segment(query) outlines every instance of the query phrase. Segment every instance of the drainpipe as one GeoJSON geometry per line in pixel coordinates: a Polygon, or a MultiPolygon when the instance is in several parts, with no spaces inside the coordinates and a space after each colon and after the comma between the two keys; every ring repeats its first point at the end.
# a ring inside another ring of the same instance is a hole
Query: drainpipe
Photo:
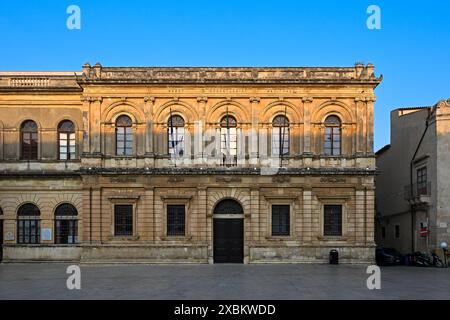
{"type": "MultiPolygon", "coordinates": [[[[431,109],[429,107],[428,111],[428,115],[425,124],[426,126],[412,158],[410,164],[410,191],[411,201],[414,197],[413,180],[413,173],[414,161],[421,146],[426,134],[429,127],[429,120],[431,112],[430,113],[431,109]]],[[[411,246],[414,254],[415,248],[415,212],[414,205],[413,205],[410,200],[411,222],[411,246]]]]}

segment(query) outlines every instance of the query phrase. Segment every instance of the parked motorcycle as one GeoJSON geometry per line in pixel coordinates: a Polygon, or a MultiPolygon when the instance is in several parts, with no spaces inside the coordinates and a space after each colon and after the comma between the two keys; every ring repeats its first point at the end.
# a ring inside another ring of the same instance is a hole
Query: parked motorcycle
{"type": "Polygon", "coordinates": [[[433,251],[430,255],[420,252],[415,252],[414,254],[415,266],[422,267],[434,267],[443,268],[445,265],[440,257],[433,251]]]}
{"type": "Polygon", "coordinates": [[[425,254],[421,252],[415,252],[414,254],[415,266],[422,267],[430,267],[431,265],[430,259],[427,254],[425,254]]]}

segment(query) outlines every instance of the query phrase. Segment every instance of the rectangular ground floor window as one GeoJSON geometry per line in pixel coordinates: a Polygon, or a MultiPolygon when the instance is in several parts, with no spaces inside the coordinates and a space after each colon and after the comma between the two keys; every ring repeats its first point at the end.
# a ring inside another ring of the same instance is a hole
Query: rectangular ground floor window
{"type": "Polygon", "coordinates": [[[167,205],[167,236],[185,236],[185,205],[167,205]]]}
{"type": "Polygon", "coordinates": [[[133,205],[115,205],[114,210],[115,208],[115,221],[114,219],[115,224],[114,228],[115,232],[115,236],[133,236],[133,205]]]}
{"type": "Polygon", "coordinates": [[[290,236],[290,205],[272,205],[272,236],[290,236]]]}
{"type": "Polygon", "coordinates": [[[324,205],[324,236],[342,236],[342,205],[324,205]]]}
{"type": "Polygon", "coordinates": [[[398,239],[400,238],[400,225],[395,225],[395,238],[398,239]]]}

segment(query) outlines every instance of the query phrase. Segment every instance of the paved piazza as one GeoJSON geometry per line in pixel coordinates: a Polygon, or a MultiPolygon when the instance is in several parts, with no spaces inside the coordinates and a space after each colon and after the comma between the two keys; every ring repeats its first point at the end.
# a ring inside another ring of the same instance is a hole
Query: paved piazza
{"type": "Polygon", "coordinates": [[[171,299],[194,300],[213,299],[224,300],[281,299],[450,299],[450,269],[421,268],[413,267],[382,267],[382,289],[370,291],[366,286],[367,275],[365,266],[345,265],[334,266],[326,265],[108,265],[81,265],[81,291],[71,291],[66,288],[66,264],[0,264],[0,299],[171,299]]]}

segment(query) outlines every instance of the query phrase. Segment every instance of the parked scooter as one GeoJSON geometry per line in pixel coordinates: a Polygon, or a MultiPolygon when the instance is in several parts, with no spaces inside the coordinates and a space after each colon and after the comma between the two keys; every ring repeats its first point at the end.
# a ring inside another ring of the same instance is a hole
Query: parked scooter
{"type": "Polygon", "coordinates": [[[414,254],[415,266],[422,267],[434,267],[443,268],[445,265],[440,257],[433,251],[432,253],[431,251],[431,255],[425,254],[427,253],[415,252],[414,254]]]}
{"type": "Polygon", "coordinates": [[[425,254],[420,252],[416,252],[414,253],[415,261],[415,266],[422,267],[429,267],[431,266],[431,262],[428,256],[428,255],[425,254]]]}
{"type": "Polygon", "coordinates": [[[444,268],[445,266],[445,265],[441,258],[437,255],[435,251],[432,251],[431,254],[432,265],[439,268],[444,268]]]}

